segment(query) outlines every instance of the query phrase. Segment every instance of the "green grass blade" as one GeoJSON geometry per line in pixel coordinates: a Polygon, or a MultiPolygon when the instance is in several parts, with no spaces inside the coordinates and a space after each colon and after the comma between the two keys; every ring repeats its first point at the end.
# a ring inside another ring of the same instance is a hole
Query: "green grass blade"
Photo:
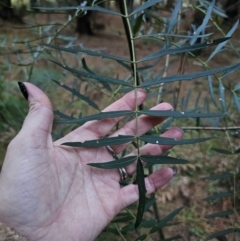
{"type": "Polygon", "coordinates": [[[138,186],[139,194],[138,212],[137,213],[135,225],[135,229],[139,226],[142,220],[143,215],[144,213],[146,198],[146,189],[145,185],[144,170],[142,163],[140,159],[138,159],[137,164],[137,171],[136,182],[138,186]]]}
{"type": "Polygon", "coordinates": [[[107,162],[97,163],[90,163],[87,165],[94,167],[104,169],[114,169],[124,167],[129,165],[136,161],[137,156],[128,156],[130,157],[126,157],[111,161],[107,162]]]}
{"type": "Polygon", "coordinates": [[[209,149],[219,153],[227,155],[232,155],[236,153],[233,153],[227,150],[216,148],[213,148],[209,149]]]}
{"type": "Polygon", "coordinates": [[[111,145],[118,145],[130,142],[134,139],[134,136],[126,136],[120,135],[116,137],[105,137],[101,139],[91,140],[90,140],[83,142],[67,142],[60,144],[63,145],[74,147],[89,147],[93,148],[106,146],[111,145]]]}
{"type": "Polygon", "coordinates": [[[189,162],[186,160],[172,157],[164,156],[154,156],[148,155],[144,155],[140,157],[142,161],[147,162],[145,163],[156,164],[185,164],[189,162]]]}
{"type": "Polygon", "coordinates": [[[139,137],[142,141],[153,144],[164,145],[180,145],[189,144],[193,144],[206,141],[213,139],[212,137],[207,138],[189,139],[176,140],[172,138],[163,137],[155,136],[144,135],[139,137]]]}

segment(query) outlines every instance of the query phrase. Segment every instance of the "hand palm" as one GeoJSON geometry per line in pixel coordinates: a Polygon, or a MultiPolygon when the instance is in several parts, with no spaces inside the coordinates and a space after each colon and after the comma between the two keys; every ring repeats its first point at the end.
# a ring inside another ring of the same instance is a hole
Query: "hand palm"
{"type": "MultiPolygon", "coordinates": [[[[60,145],[69,141],[83,141],[91,139],[97,139],[107,134],[120,119],[114,119],[89,122],[63,138],[53,143],[51,137],[52,112],[50,103],[46,101],[42,110],[43,119],[39,121],[37,128],[32,123],[34,117],[36,122],[36,116],[26,118],[22,130],[9,146],[0,178],[0,196],[1,200],[0,215],[3,221],[12,226],[30,239],[59,240],[93,240],[120,210],[138,199],[137,186],[132,184],[120,189],[119,181],[120,177],[117,170],[103,170],[88,166],[88,162],[97,162],[108,161],[113,159],[109,152],[104,147],[95,149],[85,148],[73,148],[60,145]],[[93,231],[88,231],[91,226],[93,231]],[[24,130],[28,125],[28,130],[24,130]]],[[[163,185],[172,178],[172,171],[168,169],[163,169],[151,176],[146,181],[147,189],[149,193],[163,185]]],[[[133,94],[129,94],[111,106],[106,110],[127,109],[134,108],[133,94]]],[[[140,132],[144,133],[162,120],[161,119],[141,117],[140,122],[140,132]]],[[[134,121],[127,124],[114,134],[135,134],[134,121]]],[[[155,151],[157,155],[170,147],[149,146],[141,151],[146,154],[155,151]]],[[[168,134],[180,139],[182,132],[176,131],[168,134]]],[[[127,168],[128,173],[135,173],[135,165],[133,164],[127,168]]],[[[114,148],[117,153],[123,150],[127,145],[121,145],[114,148]]],[[[140,93],[139,102],[144,101],[145,95],[140,93]]],[[[30,116],[34,111],[34,104],[30,109],[30,116]]],[[[28,84],[28,89],[36,88],[28,84]]],[[[165,104],[161,109],[170,107],[165,104]]],[[[40,116],[41,113],[35,114],[40,116]]]]}

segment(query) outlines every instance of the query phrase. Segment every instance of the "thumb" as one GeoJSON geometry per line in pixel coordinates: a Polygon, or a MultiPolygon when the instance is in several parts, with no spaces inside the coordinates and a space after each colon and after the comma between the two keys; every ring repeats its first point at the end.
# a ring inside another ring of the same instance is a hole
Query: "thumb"
{"type": "Polygon", "coordinates": [[[19,87],[22,93],[25,98],[29,103],[29,111],[27,116],[24,121],[21,131],[20,130],[21,136],[23,133],[26,138],[37,137],[36,139],[40,142],[48,141],[47,140],[52,129],[53,116],[53,112],[51,103],[49,99],[44,92],[32,84],[23,82],[18,82],[19,87]]]}

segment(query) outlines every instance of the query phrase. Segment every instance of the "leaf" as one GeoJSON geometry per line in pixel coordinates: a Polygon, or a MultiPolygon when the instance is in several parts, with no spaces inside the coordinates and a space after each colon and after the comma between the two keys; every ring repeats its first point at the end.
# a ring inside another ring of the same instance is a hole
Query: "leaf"
{"type": "Polygon", "coordinates": [[[54,110],[54,115],[59,116],[61,118],[63,118],[71,120],[75,120],[75,118],[71,116],[69,116],[63,113],[58,110],[56,110],[55,112],[54,110]]]}
{"type": "Polygon", "coordinates": [[[153,198],[151,199],[146,203],[144,211],[146,211],[157,201],[155,200],[157,199],[153,198]]]}
{"type": "Polygon", "coordinates": [[[221,104],[223,112],[226,112],[225,95],[225,88],[223,84],[221,83],[223,82],[219,82],[219,100],[221,104]]]}
{"type": "Polygon", "coordinates": [[[119,135],[115,137],[105,137],[101,139],[91,140],[90,140],[83,142],[67,142],[60,144],[63,145],[75,147],[92,147],[90,148],[101,147],[111,145],[118,145],[130,142],[134,139],[134,136],[120,135],[119,135]]]}
{"type": "Polygon", "coordinates": [[[134,218],[132,215],[128,214],[124,215],[126,216],[116,218],[110,222],[113,222],[111,223],[124,222],[125,223],[130,221],[131,220],[135,219],[134,218]]]}
{"type": "Polygon", "coordinates": [[[240,98],[234,91],[233,94],[233,98],[237,108],[240,113],[240,98]]]}
{"type": "Polygon", "coordinates": [[[224,173],[222,174],[214,175],[206,177],[201,178],[204,180],[213,180],[211,181],[219,180],[227,178],[232,178],[233,176],[233,174],[231,173],[224,173]]]}
{"type": "Polygon", "coordinates": [[[207,241],[208,240],[218,237],[227,235],[234,232],[234,230],[235,229],[232,228],[228,229],[221,231],[215,233],[207,237],[207,241]]]}
{"type": "Polygon", "coordinates": [[[57,81],[53,79],[51,79],[53,82],[65,89],[70,92],[75,96],[84,101],[94,108],[98,110],[100,110],[99,108],[92,100],[81,94],[76,90],[71,88],[66,85],[64,85],[64,84],[57,81]]]}
{"type": "Polygon", "coordinates": [[[147,191],[146,190],[145,184],[144,171],[142,163],[140,159],[138,159],[137,164],[137,171],[136,182],[138,186],[139,196],[138,210],[136,218],[135,227],[135,229],[139,226],[142,220],[142,219],[144,212],[145,204],[146,200],[146,196],[145,195],[147,191]]]}
{"type": "MultiPolygon", "coordinates": [[[[89,69],[84,58],[82,58],[82,65],[84,69],[88,72],[92,74],[96,74],[94,72],[89,69]]],[[[100,81],[100,82],[103,86],[105,88],[109,91],[112,92],[111,88],[108,84],[108,83],[100,81]]]]}
{"type": "Polygon", "coordinates": [[[141,14],[136,18],[135,23],[133,27],[133,31],[132,29],[133,32],[134,37],[135,36],[139,30],[142,24],[143,20],[142,21],[143,14],[141,14]]]}
{"type": "Polygon", "coordinates": [[[154,156],[148,155],[144,155],[140,157],[142,161],[152,164],[185,164],[189,162],[186,160],[172,157],[164,156],[154,156]]]}
{"type": "Polygon", "coordinates": [[[82,10],[83,12],[86,11],[96,11],[105,13],[118,16],[123,16],[118,12],[117,12],[104,8],[97,6],[74,6],[70,7],[69,6],[65,7],[33,7],[33,9],[39,9],[39,10],[51,12],[51,11],[58,12],[64,11],[64,12],[68,11],[73,12],[71,11],[82,10]]]}
{"type": "Polygon", "coordinates": [[[183,208],[184,207],[181,207],[177,209],[172,212],[161,220],[159,220],[155,226],[155,227],[152,228],[149,232],[150,234],[155,232],[160,228],[164,226],[178,214],[183,208]]]}
{"type": "Polygon", "coordinates": [[[232,214],[234,214],[234,210],[230,210],[226,211],[223,211],[215,213],[208,215],[205,216],[205,218],[210,218],[221,217],[228,216],[232,214]]]}
{"type": "Polygon", "coordinates": [[[233,192],[223,192],[221,193],[207,197],[202,200],[206,201],[212,201],[220,198],[233,196],[233,192]]]}
{"type": "Polygon", "coordinates": [[[140,112],[139,110],[139,115],[144,114],[144,115],[162,117],[166,117],[183,118],[198,118],[196,117],[204,118],[208,118],[223,117],[226,115],[222,113],[203,113],[187,112],[183,112],[168,110],[164,111],[158,110],[141,110],[140,112]]]}
{"type": "Polygon", "coordinates": [[[148,61],[156,59],[169,54],[170,55],[174,55],[182,53],[186,53],[194,51],[200,49],[202,49],[210,47],[216,45],[229,39],[230,38],[218,38],[220,39],[213,40],[211,43],[207,42],[192,45],[188,45],[178,48],[163,48],[159,51],[153,54],[148,55],[137,61],[137,63],[145,61],[148,61]]]}
{"type": "Polygon", "coordinates": [[[136,161],[137,156],[128,156],[130,157],[126,157],[111,161],[107,162],[97,163],[88,163],[87,165],[98,168],[105,169],[114,169],[124,167],[129,165],[136,161]]]}
{"type": "Polygon", "coordinates": [[[207,138],[189,139],[176,140],[172,138],[163,137],[155,136],[144,135],[139,137],[142,141],[153,144],[164,145],[178,145],[189,144],[193,144],[206,141],[213,139],[212,137],[207,138]]]}
{"type": "Polygon", "coordinates": [[[229,66],[222,67],[210,70],[200,72],[196,72],[191,74],[179,75],[174,75],[162,78],[157,77],[153,79],[150,81],[142,83],[139,87],[141,88],[145,87],[144,88],[148,87],[162,83],[168,83],[178,81],[182,81],[194,79],[211,75],[214,75],[221,72],[228,71],[229,69],[239,69],[240,67],[240,63],[229,66]],[[236,67],[237,65],[237,68],[236,67]]]}
{"type": "Polygon", "coordinates": [[[53,60],[48,59],[48,60],[65,69],[75,75],[83,77],[97,80],[101,82],[102,81],[113,84],[128,86],[132,86],[132,85],[122,80],[120,80],[104,76],[103,76],[99,74],[93,74],[86,72],[71,68],[55,61],[53,60]]]}
{"type": "Polygon", "coordinates": [[[217,107],[217,104],[214,97],[214,93],[212,83],[212,79],[210,75],[208,77],[208,85],[209,91],[211,98],[212,101],[215,106],[217,107]]]}
{"type": "Polygon", "coordinates": [[[135,239],[135,241],[141,241],[146,239],[147,235],[148,234],[144,234],[135,239]]]}
{"type": "Polygon", "coordinates": [[[154,5],[154,4],[162,2],[164,0],[150,0],[152,1],[147,1],[143,4],[135,9],[132,13],[129,14],[129,17],[139,12],[143,11],[148,8],[154,5]]]}
{"type": "Polygon", "coordinates": [[[59,123],[74,124],[83,124],[89,121],[96,120],[98,120],[110,118],[115,118],[129,115],[134,113],[134,111],[130,110],[124,110],[120,111],[115,111],[105,112],[101,112],[97,114],[92,115],[80,118],[81,119],[76,119],[72,120],[66,119],[60,120],[62,119],[56,120],[55,119],[55,123],[59,123]]]}
{"type": "Polygon", "coordinates": [[[125,62],[132,62],[129,59],[120,57],[118,56],[110,55],[110,54],[99,51],[93,51],[84,49],[76,48],[69,48],[61,47],[56,45],[48,44],[40,44],[43,46],[55,49],[57,50],[75,54],[78,53],[83,53],[87,55],[92,56],[103,58],[111,59],[116,61],[125,62]]]}
{"type": "Polygon", "coordinates": [[[227,150],[216,148],[212,148],[209,150],[212,150],[219,153],[227,155],[232,155],[235,154],[227,150]]]}
{"type": "MultiPolygon", "coordinates": [[[[229,41],[225,41],[221,43],[216,47],[216,49],[211,54],[207,61],[207,62],[211,59],[218,53],[219,53],[226,44],[229,41]]],[[[237,28],[239,24],[239,18],[237,21],[229,31],[226,35],[226,37],[231,37],[237,28]]]]}

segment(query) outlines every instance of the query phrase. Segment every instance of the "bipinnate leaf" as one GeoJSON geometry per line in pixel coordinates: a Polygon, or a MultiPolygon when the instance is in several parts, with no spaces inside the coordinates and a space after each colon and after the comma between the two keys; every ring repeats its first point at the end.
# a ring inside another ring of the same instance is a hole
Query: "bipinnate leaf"
{"type": "Polygon", "coordinates": [[[111,145],[118,145],[130,142],[134,139],[134,136],[119,135],[115,137],[105,137],[100,139],[90,140],[83,142],[67,142],[60,144],[63,145],[74,147],[92,147],[90,148],[101,147],[111,145]]]}
{"type": "Polygon", "coordinates": [[[48,60],[50,61],[61,67],[66,70],[77,76],[83,77],[96,80],[100,82],[104,81],[105,82],[112,84],[116,84],[122,86],[120,85],[127,86],[133,86],[129,83],[124,81],[125,80],[120,80],[105,76],[103,76],[99,74],[92,74],[88,72],[81,71],[73,68],[71,68],[67,66],[50,59],[48,60]]]}
{"type": "Polygon", "coordinates": [[[99,107],[90,99],[84,95],[80,94],[77,90],[74,89],[69,87],[69,86],[59,82],[56,80],[52,79],[52,81],[61,87],[72,93],[73,96],[75,96],[84,101],[90,106],[91,106],[96,109],[99,110],[99,107]]]}
{"type": "Polygon", "coordinates": [[[211,181],[219,180],[227,178],[232,178],[233,176],[233,174],[231,173],[224,173],[222,174],[214,175],[206,177],[201,178],[204,180],[213,180],[211,181]]]}
{"type": "Polygon", "coordinates": [[[142,161],[143,161],[150,164],[184,164],[188,163],[188,161],[183,159],[176,158],[167,156],[154,156],[148,155],[144,155],[140,157],[142,161]]]}
{"type": "Polygon", "coordinates": [[[140,112],[139,110],[139,115],[144,114],[144,115],[162,117],[166,117],[183,118],[198,118],[196,117],[203,118],[210,118],[223,117],[226,115],[223,113],[204,113],[188,112],[184,112],[168,110],[160,111],[162,110],[141,110],[140,112]]]}
{"type": "Polygon", "coordinates": [[[136,218],[135,226],[135,230],[139,226],[142,220],[144,212],[146,200],[146,196],[145,196],[147,191],[146,190],[145,184],[144,169],[142,163],[140,159],[138,159],[137,164],[136,181],[137,186],[138,184],[139,197],[138,210],[136,218]]]}
{"type": "Polygon", "coordinates": [[[187,139],[177,140],[172,138],[162,137],[156,136],[144,135],[139,137],[142,141],[153,144],[164,145],[176,145],[193,144],[198,143],[206,141],[213,139],[212,137],[206,138],[191,139],[187,139]]]}
{"type": "Polygon", "coordinates": [[[55,123],[75,124],[79,124],[77,125],[83,124],[89,121],[95,120],[99,120],[109,118],[115,118],[130,115],[134,113],[134,111],[130,110],[121,110],[123,111],[118,111],[104,112],[100,112],[100,113],[88,116],[77,119],[71,119],[67,118],[65,119],[61,119],[55,120],[55,123]]]}
{"type": "Polygon", "coordinates": [[[232,192],[223,192],[215,195],[209,196],[203,199],[205,201],[213,201],[220,198],[229,197],[233,196],[234,193],[232,192]]]}
{"type": "Polygon", "coordinates": [[[215,233],[207,237],[207,240],[211,240],[211,239],[227,235],[234,232],[234,229],[232,228],[231,228],[221,231],[215,233]]]}
{"type": "Polygon", "coordinates": [[[205,218],[210,218],[221,217],[228,216],[232,214],[234,214],[234,210],[230,210],[226,211],[223,211],[215,213],[208,215],[205,216],[205,218]]]}
{"type": "Polygon", "coordinates": [[[156,232],[159,228],[163,227],[178,214],[183,208],[184,207],[181,207],[175,210],[165,217],[157,222],[157,223],[149,232],[150,234],[156,232]]]}
{"type": "Polygon", "coordinates": [[[94,167],[104,169],[114,169],[123,167],[127,166],[131,164],[135,161],[136,161],[137,156],[136,158],[136,156],[130,156],[126,157],[111,161],[107,162],[97,163],[88,163],[88,165],[94,167]]]}

